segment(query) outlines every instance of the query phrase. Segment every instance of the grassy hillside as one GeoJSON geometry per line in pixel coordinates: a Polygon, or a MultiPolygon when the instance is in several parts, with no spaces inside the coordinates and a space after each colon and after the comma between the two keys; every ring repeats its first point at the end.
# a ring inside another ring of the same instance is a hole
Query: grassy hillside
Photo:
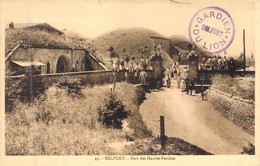
{"type": "Polygon", "coordinates": [[[170,40],[172,44],[173,44],[184,50],[188,50],[188,49],[187,47],[190,42],[190,40],[184,36],[178,35],[173,35],[169,37],[170,40]]]}
{"type": "Polygon", "coordinates": [[[213,83],[212,86],[217,89],[230,94],[239,96],[245,99],[255,100],[255,78],[251,76],[242,77],[238,77],[238,76],[233,78],[227,75],[216,75],[212,80],[213,83]]]}
{"type": "Polygon", "coordinates": [[[5,41],[6,39],[5,46],[5,50],[6,54],[13,48],[17,45],[22,43],[23,39],[27,45],[44,45],[44,41],[51,47],[74,48],[84,48],[88,49],[90,47],[87,39],[75,34],[74,34],[70,31],[64,31],[66,38],[61,36],[56,33],[48,32],[44,30],[34,29],[7,29],[6,32],[5,41]]]}
{"type": "Polygon", "coordinates": [[[6,40],[5,44],[6,54],[11,49],[22,42],[24,40],[29,45],[43,45],[43,41],[45,40],[48,44],[49,46],[64,47],[69,47],[70,45],[70,43],[64,39],[64,38],[57,34],[39,30],[29,29],[7,29],[6,32],[5,40],[6,40]]]}
{"type": "MultiPolygon", "coordinates": [[[[106,107],[104,103],[108,97],[109,88],[111,88],[111,85],[106,85],[104,86],[96,86],[92,88],[87,87],[81,90],[85,97],[77,98],[67,95],[67,90],[54,87],[49,88],[44,96],[32,105],[20,102],[17,101],[15,109],[12,112],[6,113],[6,151],[7,155],[78,155],[87,155],[116,154],[108,144],[114,142],[125,142],[127,133],[123,130],[110,128],[105,127],[102,123],[98,121],[98,109],[106,107]]],[[[118,97],[131,113],[126,120],[131,131],[130,135],[134,140],[142,138],[147,138],[151,136],[151,132],[149,132],[143,122],[140,114],[138,110],[138,99],[145,94],[132,85],[127,83],[118,83],[116,86],[116,92],[118,97]]]]}
{"type": "Polygon", "coordinates": [[[109,50],[108,50],[110,46],[114,47],[115,51],[119,56],[120,57],[127,55],[130,57],[135,57],[136,60],[139,60],[142,56],[138,49],[143,46],[148,45],[148,51],[152,50],[153,46],[153,41],[148,37],[153,36],[163,37],[162,35],[156,32],[143,28],[119,28],[119,29],[108,32],[92,40],[91,43],[93,46],[97,48],[96,55],[96,56],[104,61],[107,66],[109,66],[110,54],[109,50]],[[125,47],[125,52],[124,50],[125,47]]]}

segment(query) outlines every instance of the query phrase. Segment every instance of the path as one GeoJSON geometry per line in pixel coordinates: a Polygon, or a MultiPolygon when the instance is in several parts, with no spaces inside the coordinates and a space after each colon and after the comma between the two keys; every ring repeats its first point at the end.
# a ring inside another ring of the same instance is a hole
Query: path
{"type": "Polygon", "coordinates": [[[200,95],[196,95],[190,96],[176,88],[175,87],[167,88],[159,92],[152,92],[151,94],[147,94],[147,98],[140,107],[140,111],[143,116],[144,121],[147,125],[157,136],[160,133],[159,128],[160,123],[158,121],[161,115],[165,115],[165,125],[166,135],[172,137],[178,137],[207,151],[214,154],[239,154],[242,150],[243,146],[246,146],[248,141],[254,144],[254,137],[244,131],[229,120],[224,117],[217,111],[206,101],[201,101],[200,95]]]}

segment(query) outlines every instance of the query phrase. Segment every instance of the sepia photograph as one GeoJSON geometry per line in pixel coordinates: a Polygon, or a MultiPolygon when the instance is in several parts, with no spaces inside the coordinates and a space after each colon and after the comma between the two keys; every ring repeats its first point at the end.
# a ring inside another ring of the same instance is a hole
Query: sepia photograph
{"type": "Polygon", "coordinates": [[[48,1],[10,0],[1,2],[1,26],[4,36],[1,35],[2,60],[3,80],[4,84],[2,116],[4,132],[4,144],[4,156],[95,156],[93,160],[175,160],[180,156],[211,156],[221,155],[256,156],[256,87],[256,14],[256,1],[234,1],[155,0],[129,1],[102,0],[48,1]]]}

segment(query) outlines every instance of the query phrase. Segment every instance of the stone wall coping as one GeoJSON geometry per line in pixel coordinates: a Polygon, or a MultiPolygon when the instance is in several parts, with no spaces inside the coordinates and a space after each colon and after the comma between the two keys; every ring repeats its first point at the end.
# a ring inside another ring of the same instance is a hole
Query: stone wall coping
{"type": "MultiPolygon", "coordinates": [[[[100,70],[86,71],[74,72],[58,73],[42,74],[38,76],[46,77],[50,76],[50,77],[54,76],[67,75],[79,75],[90,74],[101,73],[114,72],[114,70],[110,69],[106,70],[100,70]]],[[[22,78],[25,76],[23,75],[20,75],[16,76],[6,76],[5,78],[9,79],[10,77],[10,79],[15,78],[22,78]]],[[[121,70],[118,72],[130,72],[127,70],[121,70]]],[[[144,70],[147,72],[151,72],[154,70],[144,70]]]]}
{"type": "MultiPolygon", "coordinates": [[[[202,69],[198,70],[199,74],[209,73],[220,74],[229,74],[230,72],[229,71],[221,70],[200,70],[202,69]]],[[[255,71],[251,71],[247,70],[247,71],[236,70],[235,73],[238,74],[245,74],[254,75],[255,73],[255,71]]]]}
{"type": "Polygon", "coordinates": [[[250,104],[255,104],[255,101],[253,100],[243,99],[242,97],[231,95],[233,94],[229,94],[219,90],[213,87],[210,87],[209,90],[212,90],[220,94],[236,100],[238,100],[242,102],[244,102],[250,104]]]}

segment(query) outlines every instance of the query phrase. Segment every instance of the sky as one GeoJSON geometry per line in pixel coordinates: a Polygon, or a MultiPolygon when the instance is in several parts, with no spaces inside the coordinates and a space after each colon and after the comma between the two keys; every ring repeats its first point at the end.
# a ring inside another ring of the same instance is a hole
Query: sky
{"type": "Polygon", "coordinates": [[[216,1],[212,0],[197,1],[193,0],[149,0],[138,0],[123,0],[119,1],[107,0],[93,0],[89,1],[77,0],[70,0],[66,1],[62,0],[29,1],[25,0],[9,0],[4,3],[4,12],[5,23],[7,24],[12,21],[15,23],[41,23],[46,22],[55,27],[61,30],[65,29],[73,31],[87,38],[94,38],[103,33],[122,27],[126,28],[139,27],[149,28],[167,37],[173,35],[185,35],[188,39],[188,26],[194,14],[202,8],[210,6],[217,6],[226,10],[231,16],[235,24],[235,29],[236,31],[235,38],[232,44],[227,50],[228,55],[237,56],[243,51],[242,34],[244,28],[246,31],[246,55],[254,54],[255,48],[255,15],[254,11],[255,5],[253,0],[249,1],[237,0],[236,1],[230,0],[220,0],[216,1]]]}

